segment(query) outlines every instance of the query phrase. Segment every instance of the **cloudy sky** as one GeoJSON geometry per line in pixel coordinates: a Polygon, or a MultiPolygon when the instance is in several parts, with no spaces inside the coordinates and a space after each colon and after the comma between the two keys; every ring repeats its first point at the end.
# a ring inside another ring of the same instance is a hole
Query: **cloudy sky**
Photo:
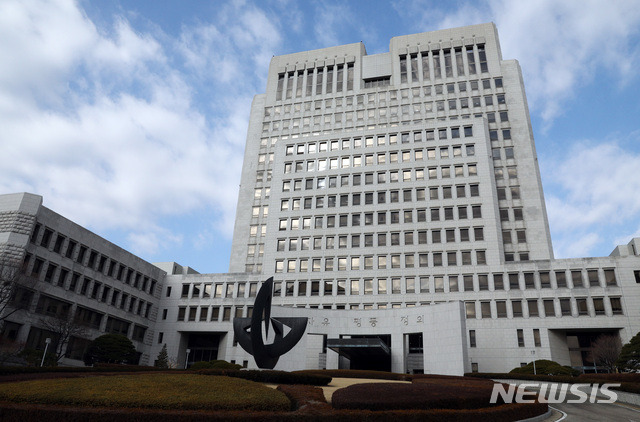
{"type": "Polygon", "coordinates": [[[501,0],[471,1],[295,1],[291,0],[237,1],[140,1],[0,0],[0,194],[26,191],[43,195],[46,206],[150,261],[177,261],[203,272],[226,272],[251,98],[264,90],[270,56],[363,41],[369,54],[386,52],[392,36],[493,21],[498,27],[504,59],[518,58],[524,73],[556,257],[602,256],[640,232],[640,8],[636,1],[545,0],[524,2],[501,0]]]}

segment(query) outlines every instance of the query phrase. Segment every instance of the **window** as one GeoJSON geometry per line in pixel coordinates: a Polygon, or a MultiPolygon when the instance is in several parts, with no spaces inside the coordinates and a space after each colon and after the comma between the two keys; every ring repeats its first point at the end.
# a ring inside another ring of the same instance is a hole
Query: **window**
{"type": "Polygon", "coordinates": [[[529,315],[529,317],[535,317],[539,316],[538,308],[538,304],[537,300],[533,299],[535,300],[529,300],[528,299],[527,304],[529,315]]]}
{"type": "Polygon", "coordinates": [[[595,315],[605,315],[604,301],[603,298],[593,298],[593,303],[594,307],[595,315]]]}
{"type": "Polygon", "coordinates": [[[500,318],[506,318],[507,314],[506,301],[497,301],[496,303],[497,317],[500,318]]]}
{"type": "Polygon", "coordinates": [[[622,315],[623,313],[621,302],[621,298],[610,298],[610,302],[613,315],[622,315]]]}
{"type": "Polygon", "coordinates": [[[476,346],[476,334],[475,330],[469,330],[469,347],[475,348],[476,346]]]}
{"type": "Polygon", "coordinates": [[[544,309],[545,317],[551,317],[555,316],[555,312],[554,301],[551,299],[546,299],[548,300],[543,300],[543,305],[544,309]]]}
{"type": "Polygon", "coordinates": [[[465,306],[466,318],[469,319],[476,318],[476,315],[475,302],[465,302],[465,306]]]}
{"type": "Polygon", "coordinates": [[[494,290],[502,290],[504,289],[504,285],[503,276],[502,274],[495,274],[493,275],[494,283],[494,290]]]}
{"type": "Polygon", "coordinates": [[[525,289],[535,289],[534,274],[532,273],[525,273],[524,276],[525,285],[525,289]]]}
{"type": "Polygon", "coordinates": [[[511,302],[512,305],[513,317],[522,317],[523,315],[522,306],[522,302],[518,300],[515,300],[511,302]]]}
{"type": "Polygon", "coordinates": [[[603,269],[604,273],[605,283],[608,286],[617,285],[614,269],[603,269]]]}
{"type": "Polygon", "coordinates": [[[550,280],[550,276],[549,272],[540,272],[539,274],[540,278],[541,288],[550,288],[551,286],[550,280]]]}
{"type": "Polygon", "coordinates": [[[521,329],[517,329],[517,335],[518,347],[525,347],[524,337],[523,330],[521,329]]]}
{"type": "Polygon", "coordinates": [[[573,284],[573,287],[576,288],[583,287],[582,275],[581,271],[571,271],[571,275],[573,284]]]}

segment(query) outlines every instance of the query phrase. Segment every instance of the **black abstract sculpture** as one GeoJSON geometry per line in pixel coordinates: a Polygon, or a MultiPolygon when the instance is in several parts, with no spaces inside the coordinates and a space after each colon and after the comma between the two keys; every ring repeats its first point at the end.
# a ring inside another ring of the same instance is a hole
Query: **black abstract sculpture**
{"type": "Polygon", "coordinates": [[[234,318],[233,324],[236,340],[244,350],[253,355],[259,368],[268,369],[273,369],[278,361],[279,357],[291,350],[300,340],[306,328],[308,317],[271,317],[271,304],[273,292],[273,276],[264,282],[258,293],[254,305],[252,318],[234,318]],[[275,337],[272,344],[265,344],[261,324],[264,320],[265,335],[268,335],[271,326],[273,326],[275,337]],[[290,329],[285,335],[285,327],[290,329]]]}

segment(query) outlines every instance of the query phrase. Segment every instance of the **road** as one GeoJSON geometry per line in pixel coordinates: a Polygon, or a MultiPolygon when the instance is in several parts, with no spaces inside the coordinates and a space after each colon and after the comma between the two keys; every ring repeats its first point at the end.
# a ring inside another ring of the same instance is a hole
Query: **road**
{"type": "MultiPolygon", "coordinates": [[[[627,405],[622,404],[584,403],[568,403],[558,403],[550,404],[549,406],[564,413],[566,416],[562,419],[557,419],[558,421],[567,422],[596,421],[601,422],[640,422],[640,409],[635,408],[627,405]]],[[[578,397],[568,394],[566,399],[573,399],[578,397]]]]}

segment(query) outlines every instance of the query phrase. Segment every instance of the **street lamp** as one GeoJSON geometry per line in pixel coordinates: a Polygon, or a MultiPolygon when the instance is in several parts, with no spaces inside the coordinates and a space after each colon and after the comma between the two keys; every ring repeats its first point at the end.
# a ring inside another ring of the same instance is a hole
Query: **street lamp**
{"type": "Polygon", "coordinates": [[[49,344],[51,343],[51,338],[46,338],[45,343],[45,348],[42,359],[41,363],[41,367],[43,367],[49,344]]]}
{"type": "Polygon", "coordinates": [[[190,349],[186,349],[186,354],[185,365],[185,369],[187,369],[189,355],[191,351],[190,349]]]}
{"type": "Polygon", "coordinates": [[[535,355],[536,351],[532,349],[531,354],[533,357],[533,365],[534,375],[537,375],[535,359],[535,355]]]}

